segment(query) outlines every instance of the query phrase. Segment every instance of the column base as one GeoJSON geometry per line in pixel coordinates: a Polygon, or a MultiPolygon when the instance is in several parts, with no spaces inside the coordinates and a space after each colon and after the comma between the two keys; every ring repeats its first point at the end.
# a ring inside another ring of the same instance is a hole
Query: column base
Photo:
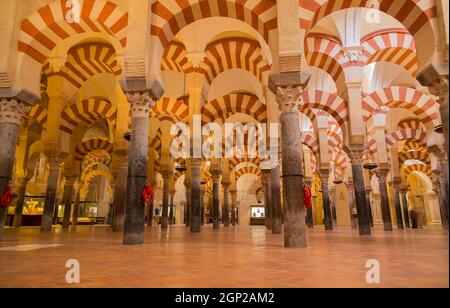
{"type": "Polygon", "coordinates": [[[371,236],[371,229],[370,224],[366,224],[368,225],[360,225],[359,228],[359,235],[362,236],[371,236]]]}
{"type": "Polygon", "coordinates": [[[144,234],[142,233],[128,233],[124,235],[123,241],[123,245],[140,245],[144,244],[144,234]]]}

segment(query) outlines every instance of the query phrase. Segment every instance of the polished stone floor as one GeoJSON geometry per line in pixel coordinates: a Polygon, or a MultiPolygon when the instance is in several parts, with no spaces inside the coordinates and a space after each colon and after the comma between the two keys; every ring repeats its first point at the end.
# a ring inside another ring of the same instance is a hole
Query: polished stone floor
{"type": "Polygon", "coordinates": [[[81,284],[76,287],[209,287],[213,288],[226,287],[338,287],[449,287],[449,248],[448,235],[439,229],[412,230],[387,233],[377,229],[372,237],[362,238],[350,229],[338,229],[328,234],[319,227],[308,233],[309,248],[303,249],[286,249],[282,247],[282,237],[270,234],[262,227],[241,227],[234,229],[214,231],[208,226],[200,235],[191,235],[184,226],[176,226],[162,232],[157,228],[147,229],[145,246],[128,247],[121,245],[122,235],[111,233],[107,227],[79,227],[65,234],[58,228],[52,234],[42,235],[37,228],[27,228],[19,230],[7,229],[0,244],[0,287],[69,287],[65,281],[66,271],[65,264],[68,259],[77,259],[81,266],[81,284]],[[365,264],[369,258],[379,260],[381,267],[381,283],[377,285],[367,285],[365,264]]]}

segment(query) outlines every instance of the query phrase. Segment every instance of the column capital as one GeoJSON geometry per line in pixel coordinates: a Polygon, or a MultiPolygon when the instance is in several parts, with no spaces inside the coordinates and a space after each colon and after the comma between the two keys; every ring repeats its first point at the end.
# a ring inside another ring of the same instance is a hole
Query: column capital
{"type": "Polygon", "coordinates": [[[78,177],[73,177],[69,176],[71,177],[65,177],[65,185],[68,186],[74,186],[75,182],[77,181],[78,177]]]}
{"type": "Polygon", "coordinates": [[[276,96],[278,104],[280,105],[280,109],[282,113],[297,112],[299,111],[301,97],[302,95],[302,88],[299,86],[289,86],[287,87],[278,87],[276,96]]]}
{"type": "Polygon", "coordinates": [[[326,169],[321,169],[317,171],[318,174],[320,178],[322,183],[328,183],[330,175],[330,170],[326,169]]]}
{"type": "Polygon", "coordinates": [[[148,118],[150,110],[154,105],[154,101],[152,100],[148,91],[138,91],[134,92],[126,92],[127,99],[131,106],[132,118],[148,118]]]}
{"type": "Polygon", "coordinates": [[[212,178],[213,184],[220,184],[220,181],[221,173],[216,171],[214,172],[212,172],[212,178]]]}
{"type": "Polygon", "coordinates": [[[349,157],[353,164],[354,163],[361,163],[364,155],[364,149],[362,148],[350,148],[348,152],[349,153],[349,157]]]}
{"type": "Polygon", "coordinates": [[[364,47],[362,46],[348,46],[346,47],[342,47],[342,54],[348,59],[350,63],[358,63],[360,59],[360,58],[363,54],[364,47]]]}
{"type": "Polygon", "coordinates": [[[23,115],[30,110],[31,106],[15,98],[0,98],[0,123],[10,123],[20,125],[21,120],[23,115]]]}
{"type": "Polygon", "coordinates": [[[377,177],[380,183],[386,183],[387,179],[387,178],[389,171],[388,169],[377,169],[373,171],[374,173],[377,177]]]}

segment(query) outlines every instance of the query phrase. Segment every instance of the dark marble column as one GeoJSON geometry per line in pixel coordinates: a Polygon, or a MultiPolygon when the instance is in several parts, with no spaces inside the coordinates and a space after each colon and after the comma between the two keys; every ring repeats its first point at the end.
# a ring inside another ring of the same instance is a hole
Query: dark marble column
{"type": "Polygon", "coordinates": [[[337,227],[337,219],[336,202],[336,187],[334,186],[332,186],[330,190],[330,198],[332,214],[333,226],[336,227],[337,227]]]}
{"type": "Polygon", "coordinates": [[[114,195],[113,212],[114,212],[113,219],[112,228],[113,232],[123,232],[124,230],[125,211],[127,199],[127,188],[128,166],[128,158],[126,154],[126,149],[116,153],[118,160],[118,168],[116,182],[114,191],[114,195]]]}
{"type": "Polygon", "coordinates": [[[325,230],[329,231],[333,230],[333,226],[332,215],[331,211],[330,206],[329,187],[328,189],[329,181],[329,170],[321,170],[320,169],[319,174],[321,180],[322,196],[324,214],[324,218],[325,230]]]}
{"type": "Polygon", "coordinates": [[[265,186],[264,191],[265,189],[265,195],[264,193],[265,198],[266,212],[266,226],[268,230],[272,230],[272,207],[273,209],[272,202],[272,191],[271,174],[271,170],[269,169],[264,169],[261,171],[263,171],[265,182],[264,181],[265,186]]]}
{"type": "Polygon", "coordinates": [[[402,211],[400,196],[400,187],[401,183],[397,182],[395,182],[394,185],[394,199],[396,214],[397,225],[398,229],[404,229],[404,227],[402,211]]]}
{"type": "Polygon", "coordinates": [[[366,188],[366,192],[367,206],[369,213],[370,224],[373,229],[374,227],[374,223],[372,211],[371,200],[370,196],[372,191],[372,189],[370,188],[366,188]]]}
{"type": "Polygon", "coordinates": [[[190,229],[191,233],[201,233],[201,159],[190,159],[191,176],[190,187],[191,187],[190,192],[190,201],[191,199],[190,206],[191,210],[190,217],[190,229]]]}
{"type": "Polygon", "coordinates": [[[174,200],[176,192],[175,190],[171,190],[170,193],[170,206],[169,223],[170,225],[174,225],[175,223],[175,209],[174,200]]]}
{"type": "Polygon", "coordinates": [[[169,172],[161,172],[163,179],[163,205],[162,209],[161,228],[163,229],[167,229],[169,224],[169,209],[170,203],[169,205],[170,199],[169,201],[170,195],[170,179],[171,173],[169,172]]]}
{"type": "Polygon", "coordinates": [[[367,206],[367,201],[365,191],[363,168],[361,162],[363,151],[362,149],[352,149],[351,154],[352,175],[354,186],[355,201],[357,212],[358,220],[359,234],[363,236],[366,235],[371,235],[371,228],[369,214],[369,210],[367,206]]]}
{"type": "Polygon", "coordinates": [[[237,191],[236,189],[232,189],[230,190],[231,198],[231,224],[234,228],[237,224],[236,210],[237,202],[237,191]]]}
{"type": "Polygon", "coordinates": [[[441,217],[443,228],[448,231],[449,219],[449,178],[448,180],[449,174],[449,165],[447,157],[446,157],[440,161],[441,163],[440,183],[439,192],[440,190],[439,196],[441,201],[440,204],[441,217]]]}
{"type": "Polygon", "coordinates": [[[126,92],[128,101],[131,105],[132,128],[131,133],[131,140],[129,150],[128,179],[127,180],[127,200],[125,212],[123,245],[139,245],[144,243],[145,219],[145,202],[141,196],[141,194],[147,183],[147,174],[149,135],[149,112],[153,105],[153,99],[151,99],[148,90],[141,92],[126,92]]]}
{"type": "Polygon", "coordinates": [[[72,217],[72,224],[73,226],[77,226],[78,225],[78,221],[80,204],[80,190],[77,184],[75,187],[74,199],[74,203],[73,201],[74,207],[72,217]]]}
{"type": "MultiPolygon", "coordinates": [[[[0,98],[0,178],[0,194],[4,193],[11,180],[15,158],[16,147],[19,133],[19,127],[22,116],[28,109],[27,105],[15,99],[9,98],[0,98]]],[[[0,206],[0,241],[2,238],[4,224],[9,210],[0,206]]]]}
{"type": "Polygon", "coordinates": [[[54,213],[56,208],[55,204],[57,185],[58,184],[60,161],[56,158],[51,155],[47,155],[47,159],[49,166],[49,172],[48,179],[47,188],[44,206],[41,228],[41,232],[47,232],[45,233],[51,232],[53,223],[54,213]]]}
{"type": "Polygon", "coordinates": [[[406,228],[411,228],[411,225],[409,215],[409,211],[407,197],[407,192],[408,192],[407,188],[401,188],[400,190],[402,207],[403,211],[404,223],[406,228]]]}
{"type": "Polygon", "coordinates": [[[184,210],[184,219],[186,227],[190,227],[191,213],[191,187],[190,182],[188,182],[186,181],[184,185],[185,185],[186,191],[186,202],[184,210]]]}
{"type": "Polygon", "coordinates": [[[229,226],[230,228],[230,223],[229,204],[229,194],[230,184],[232,183],[225,182],[223,183],[222,183],[224,190],[224,206],[223,217],[224,227],[228,228],[229,226]]]}
{"type": "Polygon", "coordinates": [[[388,195],[387,186],[387,177],[389,170],[376,170],[375,173],[377,177],[379,182],[381,206],[383,222],[384,226],[384,231],[393,231],[391,215],[388,195]]]}
{"type": "Polygon", "coordinates": [[[351,226],[352,229],[358,229],[358,224],[357,211],[355,202],[355,198],[354,191],[353,192],[354,185],[353,181],[348,181],[347,186],[348,193],[349,211],[351,226]]]}
{"type": "Polygon", "coordinates": [[[62,225],[64,230],[70,227],[70,222],[72,211],[72,204],[74,192],[74,185],[77,179],[75,178],[67,177],[65,182],[64,193],[64,210],[63,225],[62,225]]]}
{"type": "Polygon", "coordinates": [[[220,215],[220,203],[219,199],[220,187],[220,180],[221,172],[217,170],[213,170],[215,171],[211,171],[212,175],[213,187],[213,207],[212,211],[213,223],[213,229],[219,229],[220,227],[220,219],[219,221],[220,215]]]}
{"type": "Polygon", "coordinates": [[[15,228],[20,228],[22,224],[22,217],[24,204],[24,200],[26,192],[26,188],[28,180],[27,178],[20,178],[16,180],[17,186],[17,195],[15,213],[14,217],[13,226],[15,228]]]}
{"type": "Polygon", "coordinates": [[[280,165],[271,170],[271,190],[272,212],[272,234],[282,234],[282,221],[281,198],[281,192],[280,190],[281,184],[280,165]]]}
{"type": "Polygon", "coordinates": [[[201,225],[204,226],[205,224],[205,216],[206,212],[204,199],[205,197],[205,189],[202,185],[201,192],[201,225]]]}

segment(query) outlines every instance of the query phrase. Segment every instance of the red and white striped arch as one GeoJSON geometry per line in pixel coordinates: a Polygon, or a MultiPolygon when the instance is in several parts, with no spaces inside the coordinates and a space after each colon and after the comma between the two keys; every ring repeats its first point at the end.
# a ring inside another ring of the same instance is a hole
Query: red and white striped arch
{"type": "MultiPolygon", "coordinates": [[[[386,0],[380,0],[380,10],[385,13],[393,17],[403,24],[406,29],[413,35],[416,35],[429,21],[437,16],[436,6],[434,1],[424,0],[406,0],[402,1],[386,0]]],[[[300,28],[306,31],[311,30],[320,20],[334,12],[348,8],[367,7],[370,0],[304,0],[299,1],[300,9],[300,28]]]]}
{"type": "Polygon", "coordinates": [[[159,118],[162,116],[168,115],[174,117],[177,122],[187,122],[189,117],[189,111],[188,100],[187,102],[188,97],[185,97],[177,99],[172,98],[168,97],[163,97],[157,102],[155,106],[151,111],[151,116],[159,118]]]}
{"type": "Polygon", "coordinates": [[[314,156],[318,156],[319,154],[319,144],[315,134],[312,132],[302,132],[301,137],[301,143],[306,146],[313,152],[314,156]]]}
{"type": "Polygon", "coordinates": [[[409,32],[403,29],[389,29],[387,30],[379,31],[369,34],[361,39],[362,46],[364,47],[363,54],[365,59],[365,64],[368,64],[376,62],[390,62],[398,65],[406,69],[414,77],[416,76],[418,68],[418,62],[416,52],[416,45],[413,36],[409,34],[409,32]]]}
{"type": "Polygon", "coordinates": [[[182,73],[186,73],[194,71],[192,64],[187,57],[187,52],[185,47],[183,43],[175,41],[173,41],[166,47],[161,63],[161,71],[174,71],[182,73]]]}
{"type": "Polygon", "coordinates": [[[77,161],[82,161],[85,156],[90,153],[94,151],[104,151],[108,153],[109,154],[111,154],[113,149],[113,144],[108,141],[108,140],[97,138],[98,139],[93,139],[85,141],[81,143],[76,147],[74,156],[77,161]]]}
{"type": "Polygon", "coordinates": [[[247,158],[249,157],[243,158],[238,158],[234,157],[229,160],[229,166],[231,170],[233,170],[239,165],[245,163],[251,165],[259,166],[259,165],[261,162],[262,161],[258,158],[247,158]]]}
{"type": "Polygon", "coordinates": [[[206,48],[206,56],[204,60],[196,70],[196,71],[204,74],[207,82],[211,84],[218,75],[226,70],[237,69],[245,70],[250,72],[262,82],[264,74],[268,74],[271,68],[271,66],[265,58],[259,43],[260,42],[250,39],[238,37],[236,38],[226,38],[215,41],[209,44],[206,48]]]}
{"type": "Polygon", "coordinates": [[[277,15],[276,0],[163,0],[154,2],[151,8],[153,15],[151,29],[151,34],[157,37],[164,48],[168,46],[176,34],[186,26],[198,20],[211,17],[227,17],[239,20],[251,26],[268,42],[269,32],[277,27],[277,15]]]}
{"type": "Polygon", "coordinates": [[[100,0],[78,0],[81,8],[81,23],[67,23],[65,19],[68,9],[65,5],[66,0],[57,0],[41,8],[22,22],[20,28],[21,29],[19,37],[18,50],[24,53],[39,63],[44,64],[50,52],[62,41],[73,35],[94,32],[99,32],[112,36],[120,43],[122,47],[126,47],[127,37],[128,14],[120,9],[117,4],[110,1],[100,0]]]}
{"type": "Polygon", "coordinates": [[[330,161],[334,163],[334,167],[336,171],[337,175],[344,175],[345,171],[349,164],[350,163],[348,158],[346,154],[342,151],[333,151],[331,154],[330,161]]]}
{"type": "Polygon", "coordinates": [[[245,94],[231,94],[216,99],[206,104],[202,109],[202,122],[205,123],[215,122],[219,119],[223,124],[231,116],[237,113],[243,113],[251,116],[259,123],[267,123],[267,112],[266,105],[260,102],[255,95],[245,94]]]}
{"type": "Polygon", "coordinates": [[[39,125],[43,126],[46,124],[48,116],[48,112],[46,108],[40,105],[36,105],[31,108],[31,109],[24,117],[25,120],[30,121],[34,121],[38,123],[39,125]]]}
{"type": "Polygon", "coordinates": [[[408,118],[410,119],[405,119],[400,121],[397,126],[400,129],[414,129],[418,130],[423,129],[423,127],[422,123],[419,119],[413,118],[408,118]]]}
{"type": "Polygon", "coordinates": [[[396,86],[378,90],[363,98],[364,117],[366,121],[370,118],[373,113],[383,106],[387,106],[393,108],[404,108],[409,110],[413,113],[425,124],[432,123],[438,120],[438,103],[430,96],[415,89],[400,86],[396,86]]]}
{"type": "Polygon", "coordinates": [[[93,98],[81,101],[77,103],[66,108],[63,112],[61,116],[61,121],[60,130],[68,134],[72,134],[76,128],[80,125],[89,126],[93,124],[100,119],[106,119],[111,122],[115,123],[117,112],[116,108],[112,106],[110,102],[104,99],[100,98],[93,98]]]}
{"type": "Polygon", "coordinates": [[[386,136],[386,143],[388,147],[389,148],[390,148],[396,144],[396,143],[407,140],[414,140],[419,144],[426,147],[428,135],[425,131],[415,129],[407,128],[405,129],[401,129],[397,130],[386,136]]]}
{"type": "Polygon", "coordinates": [[[236,178],[236,182],[237,181],[243,176],[247,174],[253,174],[257,176],[259,178],[261,178],[263,175],[259,167],[251,165],[249,165],[240,168],[236,170],[235,174],[236,178]]]}
{"type": "Polygon", "coordinates": [[[335,151],[337,150],[341,151],[343,146],[343,137],[342,130],[338,123],[334,120],[331,120],[328,125],[328,134],[329,142],[328,142],[330,149],[335,151]]]}
{"type": "Polygon", "coordinates": [[[349,115],[347,103],[340,96],[336,94],[312,89],[314,90],[308,90],[303,92],[302,99],[302,103],[300,107],[301,112],[307,108],[313,108],[325,111],[331,115],[337,122],[341,127],[345,126],[349,119],[349,115]]]}
{"type": "Polygon", "coordinates": [[[431,180],[432,178],[432,173],[430,169],[427,165],[423,164],[411,164],[413,165],[403,166],[402,169],[403,171],[406,177],[407,177],[413,173],[415,172],[419,172],[424,174],[428,176],[431,180]]]}
{"type": "Polygon", "coordinates": [[[67,61],[61,72],[56,73],[52,72],[50,65],[46,63],[43,68],[44,73],[49,77],[54,75],[58,75],[62,76],[76,88],[79,89],[89,78],[101,73],[108,73],[116,76],[120,76],[122,72],[122,68],[118,63],[116,59],[116,53],[113,47],[109,44],[97,43],[86,43],[72,48],[67,56],[67,61]]]}
{"type": "Polygon", "coordinates": [[[307,62],[310,66],[318,67],[329,74],[335,82],[338,88],[342,88],[345,84],[345,78],[344,69],[356,65],[363,65],[363,62],[351,63],[347,57],[346,58],[342,52],[342,47],[339,39],[329,36],[315,34],[307,37],[305,47],[305,54],[307,62]]]}
{"type": "Polygon", "coordinates": [[[406,161],[411,160],[416,160],[420,161],[424,163],[428,166],[431,166],[430,156],[426,150],[421,150],[423,151],[415,151],[401,152],[398,154],[398,158],[400,165],[403,165],[406,161]]]}

